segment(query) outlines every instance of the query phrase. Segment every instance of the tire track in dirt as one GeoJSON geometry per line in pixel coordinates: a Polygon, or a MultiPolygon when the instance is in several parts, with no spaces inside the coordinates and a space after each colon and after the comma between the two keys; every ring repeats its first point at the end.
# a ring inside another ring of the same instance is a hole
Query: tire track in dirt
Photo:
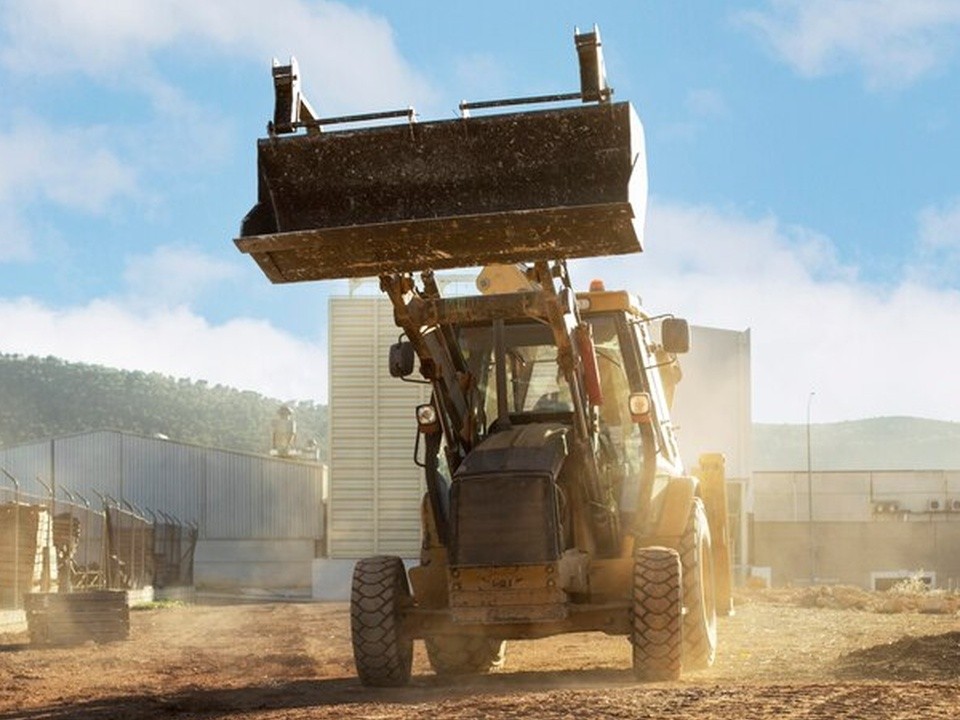
{"type": "Polygon", "coordinates": [[[585,634],[509,643],[505,671],[457,682],[444,681],[431,673],[421,642],[416,643],[412,686],[394,689],[365,689],[354,675],[347,605],[274,603],[184,607],[132,613],[131,641],[66,648],[34,648],[22,637],[2,637],[0,648],[0,720],[46,720],[181,717],[302,720],[308,718],[547,718],[670,718],[674,720],[897,718],[908,720],[954,717],[960,704],[960,618],[914,614],[884,615],[871,612],[753,602],[739,607],[736,617],[721,620],[719,660],[711,670],[688,674],[678,683],[637,685],[632,679],[629,644],[621,637],[585,634]]]}

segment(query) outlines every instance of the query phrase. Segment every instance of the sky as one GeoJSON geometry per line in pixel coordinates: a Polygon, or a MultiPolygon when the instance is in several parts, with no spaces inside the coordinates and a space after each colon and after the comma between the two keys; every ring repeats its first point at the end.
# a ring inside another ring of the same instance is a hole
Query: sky
{"type": "Polygon", "coordinates": [[[598,24],[614,99],[633,102],[645,126],[650,198],[643,254],[574,263],[573,278],[583,285],[595,276],[641,295],[649,311],[677,313],[695,324],[751,331],[754,420],[764,422],[804,422],[809,398],[814,423],[899,414],[960,422],[960,0],[754,0],[749,2],[557,0],[469,3],[290,0],[0,0],[0,353],[43,356],[203,380],[280,398],[327,401],[327,298],[347,292],[344,281],[272,286],[232,242],[256,197],[256,143],[272,113],[271,59],[298,57],[306,95],[322,116],[415,106],[421,121],[454,117],[461,101],[577,91],[579,83],[572,31],[598,24]]]}

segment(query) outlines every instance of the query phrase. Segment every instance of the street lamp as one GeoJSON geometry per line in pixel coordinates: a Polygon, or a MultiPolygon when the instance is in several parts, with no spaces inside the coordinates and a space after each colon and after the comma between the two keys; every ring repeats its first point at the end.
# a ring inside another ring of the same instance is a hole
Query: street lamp
{"type": "Polygon", "coordinates": [[[806,412],[806,449],[807,471],[808,509],[808,531],[809,535],[808,542],[809,547],[810,581],[812,587],[815,583],[816,578],[815,565],[814,531],[813,512],[813,494],[811,448],[811,405],[815,392],[811,390],[808,396],[806,412]]]}

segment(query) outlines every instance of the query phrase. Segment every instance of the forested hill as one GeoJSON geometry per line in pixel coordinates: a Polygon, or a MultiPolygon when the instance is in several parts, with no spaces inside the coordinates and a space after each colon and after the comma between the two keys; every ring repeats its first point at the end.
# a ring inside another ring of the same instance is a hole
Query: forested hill
{"type": "MultiPolygon", "coordinates": [[[[282,402],[256,393],[151,373],[125,371],[94,365],[70,363],[52,357],[42,358],[0,354],[0,447],[92,430],[112,429],[150,436],[160,433],[173,440],[220,448],[262,453],[270,451],[271,423],[282,402]]],[[[318,442],[322,460],[326,453],[327,407],[311,402],[287,402],[294,411],[298,429],[298,444],[302,445],[314,437],[318,442]]]]}
{"type": "MultiPolygon", "coordinates": [[[[815,470],[960,470],[960,423],[909,417],[880,417],[853,421],[811,425],[810,437],[811,467],[815,470]]],[[[754,424],[752,470],[799,471],[806,469],[806,427],[801,425],[754,424]]]]}
{"type": "MultiPolygon", "coordinates": [[[[87,431],[110,429],[150,436],[160,433],[175,441],[262,454],[270,450],[271,424],[282,402],[256,393],[140,371],[124,371],[101,366],[71,363],[52,357],[42,358],[0,354],[0,447],[87,431]]],[[[811,461],[814,470],[907,469],[960,469],[960,423],[890,417],[831,424],[814,424],[811,428],[811,461]]],[[[803,470],[806,466],[806,440],[804,425],[753,425],[753,470],[803,470]]],[[[316,439],[323,461],[327,452],[327,407],[313,402],[286,402],[295,412],[298,429],[298,444],[302,447],[311,439],[316,439]]]]}

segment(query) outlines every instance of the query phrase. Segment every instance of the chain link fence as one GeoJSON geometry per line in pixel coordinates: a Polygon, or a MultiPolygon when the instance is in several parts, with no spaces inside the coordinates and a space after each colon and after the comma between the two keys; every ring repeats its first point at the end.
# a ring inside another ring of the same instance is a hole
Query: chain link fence
{"type": "Polygon", "coordinates": [[[24,594],[41,592],[67,593],[100,590],[133,590],[149,586],[162,587],[189,586],[193,581],[193,559],[198,533],[196,524],[183,524],[177,517],[98,494],[91,499],[62,487],[55,489],[36,477],[35,482],[45,492],[25,492],[25,484],[1,467],[0,480],[7,481],[0,489],[0,609],[22,609],[24,594]]]}

